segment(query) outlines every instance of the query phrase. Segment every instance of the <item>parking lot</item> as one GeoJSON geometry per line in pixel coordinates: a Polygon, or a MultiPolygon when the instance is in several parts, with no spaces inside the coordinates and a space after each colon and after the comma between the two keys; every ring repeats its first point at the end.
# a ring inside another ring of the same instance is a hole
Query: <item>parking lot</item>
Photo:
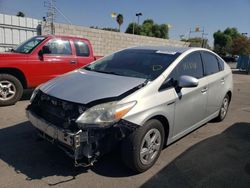
{"type": "Polygon", "coordinates": [[[0,187],[110,187],[168,187],[250,187],[250,76],[235,71],[234,76],[234,93],[229,112],[225,120],[220,123],[210,122],[178,141],[164,149],[157,163],[148,171],[139,175],[135,175],[122,164],[118,149],[100,159],[93,167],[87,168],[74,168],[73,161],[66,156],[61,150],[47,142],[37,138],[35,130],[30,124],[25,116],[25,108],[29,103],[28,99],[32,91],[26,91],[22,100],[13,106],[5,107],[0,107],[0,187]]]}

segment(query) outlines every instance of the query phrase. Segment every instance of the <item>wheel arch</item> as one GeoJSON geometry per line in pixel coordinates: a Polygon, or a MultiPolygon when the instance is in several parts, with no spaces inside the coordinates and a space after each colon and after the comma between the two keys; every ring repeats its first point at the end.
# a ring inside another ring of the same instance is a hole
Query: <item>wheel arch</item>
{"type": "Polygon", "coordinates": [[[165,144],[166,146],[167,142],[169,135],[170,130],[169,123],[168,119],[164,116],[162,115],[156,115],[152,117],[146,121],[146,122],[150,120],[155,119],[161,122],[164,128],[165,134],[164,146],[165,144]]]}
{"type": "Polygon", "coordinates": [[[0,68],[0,74],[9,74],[16,77],[21,83],[24,89],[28,88],[27,87],[27,81],[25,76],[23,72],[20,70],[16,68],[0,68]]]}
{"type": "Polygon", "coordinates": [[[230,90],[226,93],[229,97],[229,102],[231,102],[232,96],[232,91],[230,90]]]}

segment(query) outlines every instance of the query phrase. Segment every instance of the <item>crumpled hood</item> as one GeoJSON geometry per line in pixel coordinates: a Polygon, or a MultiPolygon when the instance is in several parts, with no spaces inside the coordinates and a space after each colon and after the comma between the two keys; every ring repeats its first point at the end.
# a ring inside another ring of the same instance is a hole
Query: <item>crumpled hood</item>
{"type": "Polygon", "coordinates": [[[86,104],[96,100],[113,97],[117,97],[141,84],[145,82],[145,79],[120,76],[108,74],[99,73],[91,71],[83,70],[80,69],[75,71],[65,74],[54,79],[42,85],[40,88],[41,91],[51,96],[68,101],[84,104],[86,104]]]}

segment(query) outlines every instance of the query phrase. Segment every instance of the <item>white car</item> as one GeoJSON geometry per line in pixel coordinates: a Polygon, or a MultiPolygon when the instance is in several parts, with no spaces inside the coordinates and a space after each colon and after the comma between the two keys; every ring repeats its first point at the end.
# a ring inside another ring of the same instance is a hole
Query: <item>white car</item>
{"type": "Polygon", "coordinates": [[[150,168],[157,160],[164,145],[170,144],[212,119],[223,120],[226,115],[231,98],[233,89],[231,69],[218,55],[206,49],[182,47],[159,47],[145,46],[126,49],[96,61],[82,68],[59,77],[44,84],[36,89],[32,95],[31,102],[27,109],[27,115],[32,124],[38,129],[41,136],[57,144],[70,156],[74,159],[76,167],[80,164],[92,164],[102,155],[108,152],[114,147],[121,144],[123,160],[127,166],[138,172],[142,172],[150,168]]]}

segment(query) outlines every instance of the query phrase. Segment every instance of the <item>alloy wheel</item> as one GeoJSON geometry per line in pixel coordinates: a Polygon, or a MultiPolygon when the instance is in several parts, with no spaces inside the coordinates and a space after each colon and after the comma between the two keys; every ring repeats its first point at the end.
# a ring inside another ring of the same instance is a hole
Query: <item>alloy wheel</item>
{"type": "Polygon", "coordinates": [[[154,129],[150,129],[144,137],[142,141],[140,152],[140,159],[142,163],[142,164],[147,165],[151,163],[156,158],[158,153],[160,149],[162,140],[161,135],[158,129],[152,128],[154,129]]]}
{"type": "Polygon", "coordinates": [[[223,101],[221,108],[221,112],[220,110],[221,114],[220,112],[221,119],[224,119],[226,115],[228,108],[229,104],[229,100],[226,96],[223,100],[223,101]]]}
{"type": "Polygon", "coordinates": [[[1,81],[0,82],[0,100],[5,101],[12,99],[15,95],[16,93],[16,89],[15,85],[11,82],[7,80],[3,80],[1,81]]]}

